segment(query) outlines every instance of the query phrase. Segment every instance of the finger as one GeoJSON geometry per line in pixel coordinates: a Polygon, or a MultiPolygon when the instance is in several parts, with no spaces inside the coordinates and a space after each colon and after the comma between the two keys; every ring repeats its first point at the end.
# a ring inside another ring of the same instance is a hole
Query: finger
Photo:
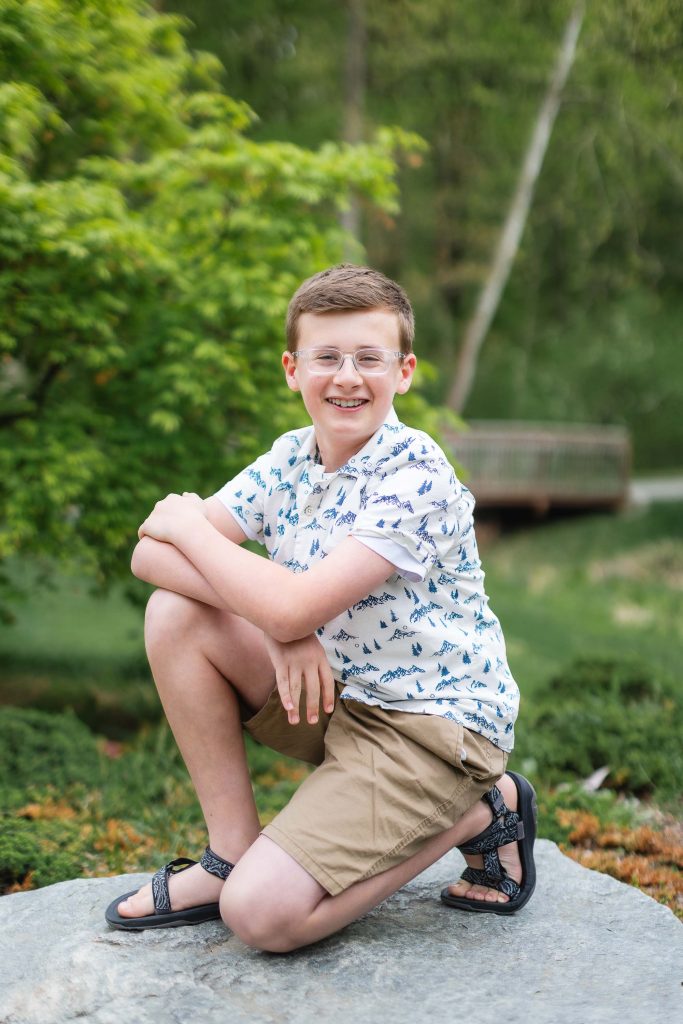
{"type": "Polygon", "coordinates": [[[299,712],[302,683],[300,671],[289,671],[289,691],[292,704],[292,708],[288,713],[288,717],[290,724],[298,724],[300,719],[299,712]]]}
{"type": "Polygon", "coordinates": [[[319,672],[322,688],[322,694],[323,708],[326,713],[331,714],[334,710],[336,686],[334,677],[329,664],[325,658],[324,664],[320,666],[319,672]]]}
{"type": "Polygon", "coordinates": [[[306,666],[304,677],[304,683],[306,690],[306,710],[307,720],[309,724],[316,724],[319,717],[320,695],[320,685],[318,669],[318,665],[306,666]]]}
{"type": "Polygon", "coordinates": [[[285,671],[276,673],[276,684],[282,705],[289,716],[294,707],[291,697],[289,683],[289,677],[285,668],[285,671]]]}

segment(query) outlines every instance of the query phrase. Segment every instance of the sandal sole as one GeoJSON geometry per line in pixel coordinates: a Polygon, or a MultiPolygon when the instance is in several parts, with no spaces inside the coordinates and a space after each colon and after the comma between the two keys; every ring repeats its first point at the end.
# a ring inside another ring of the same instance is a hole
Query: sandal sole
{"type": "Polygon", "coordinates": [[[131,896],[136,894],[139,890],[133,890],[116,898],[107,908],[105,912],[105,919],[110,926],[121,930],[138,931],[154,928],[164,928],[198,924],[212,920],[220,920],[220,911],[218,902],[161,914],[154,914],[137,918],[124,918],[118,912],[118,905],[131,896]]]}

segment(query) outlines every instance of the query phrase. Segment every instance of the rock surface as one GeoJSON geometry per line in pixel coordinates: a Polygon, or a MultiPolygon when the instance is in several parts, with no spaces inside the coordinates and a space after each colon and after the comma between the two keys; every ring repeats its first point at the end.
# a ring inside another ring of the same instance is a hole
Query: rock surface
{"type": "Polygon", "coordinates": [[[128,933],[108,929],[102,910],[114,897],[148,880],[140,875],[73,881],[0,898],[0,1023],[5,1024],[59,1024],[76,1020],[90,1024],[189,1024],[324,1024],[328,1021],[362,1024],[405,1024],[471,1021],[475,1024],[643,1024],[667,1024],[683,1015],[683,930],[672,913],[645,895],[609,877],[587,870],[562,855],[554,844],[541,840],[537,845],[538,888],[529,906],[513,917],[467,914],[443,907],[437,899],[441,885],[459,874],[463,860],[455,850],[363,919],[316,946],[283,956],[249,950],[218,922],[187,928],[128,933]]]}

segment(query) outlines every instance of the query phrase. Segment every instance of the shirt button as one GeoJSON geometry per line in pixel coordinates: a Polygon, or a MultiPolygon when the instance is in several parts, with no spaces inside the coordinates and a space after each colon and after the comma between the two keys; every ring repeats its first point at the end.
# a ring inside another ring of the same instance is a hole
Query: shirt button
{"type": "Polygon", "coordinates": [[[305,507],[304,511],[306,515],[311,515],[313,512],[313,506],[309,505],[305,507]]]}

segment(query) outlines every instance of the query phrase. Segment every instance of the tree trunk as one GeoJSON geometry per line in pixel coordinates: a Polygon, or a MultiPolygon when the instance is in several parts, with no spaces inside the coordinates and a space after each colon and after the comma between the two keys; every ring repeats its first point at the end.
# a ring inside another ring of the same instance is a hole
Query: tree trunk
{"type": "MultiPolygon", "coordinates": [[[[343,137],[344,141],[353,144],[362,142],[364,133],[364,107],[367,71],[367,40],[365,0],[347,0],[346,4],[348,17],[344,77],[344,114],[343,137]]],[[[361,228],[360,205],[356,196],[352,194],[349,209],[341,213],[341,225],[358,244],[361,240],[361,228]]],[[[346,257],[352,257],[358,248],[351,243],[346,257]]]]}
{"type": "Polygon", "coordinates": [[[543,103],[539,111],[533,133],[525,155],[515,191],[487,278],[472,316],[466,327],[448,403],[458,414],[463,411],[473,385],[480,350],[497,309],[521,240],[538,178],[560,104],[562,92],[574,61],[577,43],[584,15],[583,2],[577,2],[568,21],[543,103]]]}

